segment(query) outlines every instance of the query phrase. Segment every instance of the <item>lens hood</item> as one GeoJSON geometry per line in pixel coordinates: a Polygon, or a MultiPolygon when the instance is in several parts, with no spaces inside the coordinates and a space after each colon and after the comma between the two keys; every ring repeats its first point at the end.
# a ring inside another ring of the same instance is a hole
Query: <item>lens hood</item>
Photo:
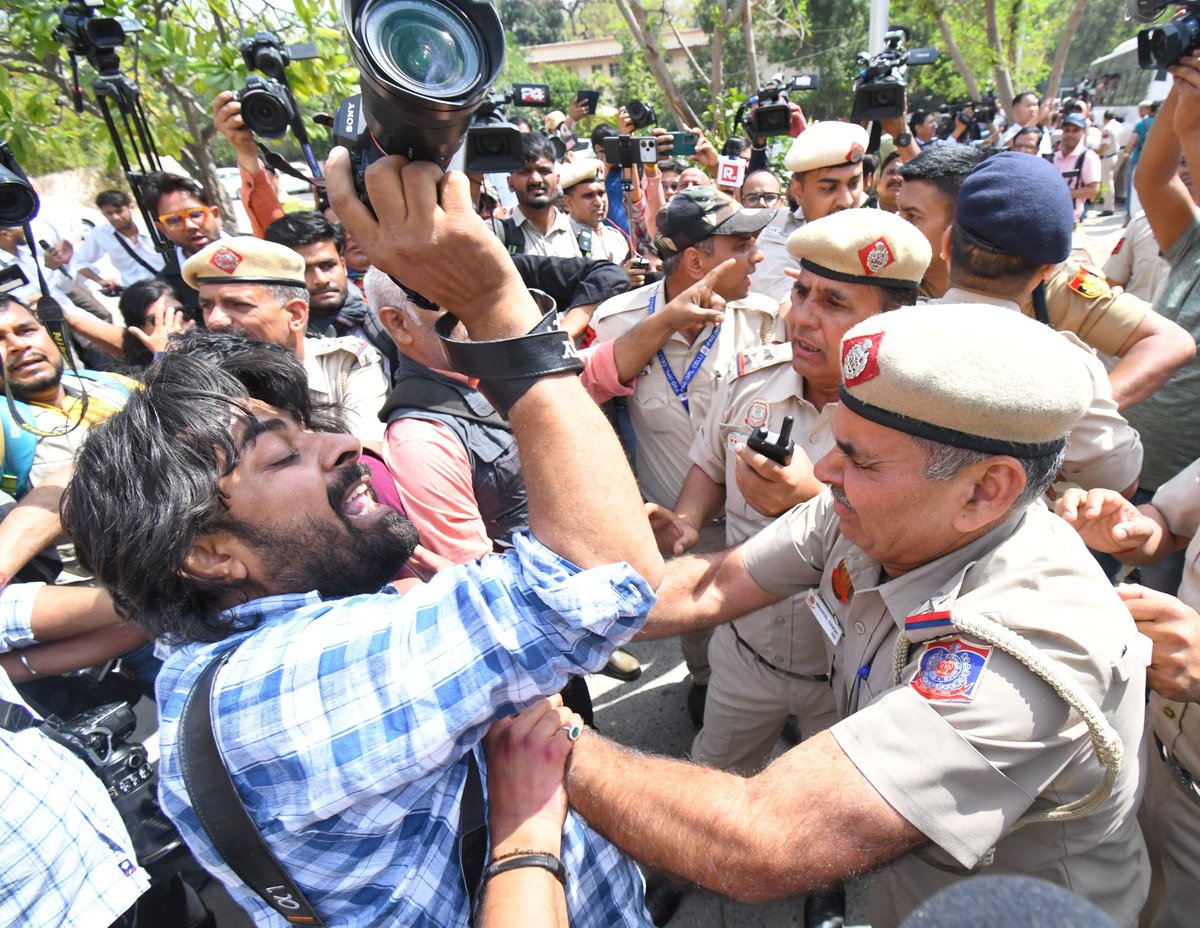
{"type": "Polygon", "coordinates": [[[473,113],[485,100],[503,65],[505,52],[503,26],[493,5],[475,0],[344,0],[342,10],[354,60],[360,71],[362,117],[380,149],[412,159],[446,163],[462,143],[473,113]]]}

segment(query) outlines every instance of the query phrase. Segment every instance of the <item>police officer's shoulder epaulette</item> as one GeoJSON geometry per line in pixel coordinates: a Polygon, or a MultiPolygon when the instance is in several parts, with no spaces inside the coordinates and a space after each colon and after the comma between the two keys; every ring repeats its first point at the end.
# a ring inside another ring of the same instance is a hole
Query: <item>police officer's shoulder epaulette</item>
{"type": "Polygon", "coordinates": [[[622,293],[604,300],[597,308],[593,314],[592,319],[593,324],[609,317],[636,310],[645,312],[648,307],[652,289],[658,287],[657,308],[661,309],[665,302],[661,287],[657,284],[650,284],[622,293]]]}
{"type": "Polygon", "coordinates": [[[783,363],[791,361],[791,345],[786,343],[754,346],[738,353],[734,362],[732,373],[734,377],[739,377],[783,363]]]}
{"type": "Polygon", "coordinates": [[[1085,265],[1080,265],[1071,277],[1067,284],[1068,288],[1086,299],[1093,300],[1108,295],[1111,291],[1104,276],[1097,271],[1085,265]]]}
{"type": "Polygon", "coordinates": [[[344,352],[354,356],[358,365],[363,366],[378,363],[381,359],[378,350],[363,339],[357,336],[350,335],[333,338],[306,338],[305,350],[318,357],[344,352]]]}

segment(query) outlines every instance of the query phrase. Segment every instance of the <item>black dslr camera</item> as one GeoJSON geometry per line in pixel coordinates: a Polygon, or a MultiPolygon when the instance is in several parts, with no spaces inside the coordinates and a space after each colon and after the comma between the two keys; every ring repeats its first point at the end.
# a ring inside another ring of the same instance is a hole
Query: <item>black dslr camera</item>
{"type": "Polygon", "coordinates": [[[256,134],[265,138],[276,139],[283,137],[292,126],[301,119],[285,77],[285,69],[292,61],[318,58],[316,46],[310,43],[286,46],[278,36],[268,31],[260,31],[253,36],[244,38],[238,44],[246,67],[250,72],[261,71],[267,78],[252,73],[243,88],[234,93],[234,99],[242,103],[241,113],[245,126],[256,134]]]}
{"type": "MultiPolygon", "coordinates": [[[[1177,4],[1185,8],[1187,14],[1162,26],[1141,30],[1137,36],[1139,66],[1146,70],[1164,69],[1179,62],[1180,58],[1200,45],[1200,2],[1183,2],[1177,4]]],[[[1126,4],[1128,16],[1140,22],[1149,23],[1158,17],[1171,4],[1162,0],[1127,0],[1126,4]]]]}
{"type": "Polygon", "coordinates": [[[851,117],[851,121],[861,123],[898,118],[904,115],[907,72],[909,66],[926,65],[937,61],[938,53],[937,48],[927,47],[909,50],[904,47],[908,31],[902,27],[893,27],[885,36],[885,48],[872,58],[861,52],[858,57],[861,69],[858,75],[851,117]]]}
{"type": "Polygon", "coordinates": [[[39,207],[39,199],[25,173],[16,160],[7,142],[0,141],[0,226],[9,227],[21,225],[28,222],[37,214],[39,207]]]}
{"type": "Polygon", "coordinates": [[[625,104],[626,111],[635,129],[641,129],[654,125],[657,121],[656,113],[653,104],[647,101],[634,100],[625,104]]]}
{"type": "Polygon", "coordinates": [[[118,702],[99,706],[65,721],[49,715],[41,727],[43,732],[82,759],[104,784],[130,835],[139,862],[144,866],[154,863],[180,844],[180,835],[162,813],[156,797],[157,773],[150,764],[144,745],[129,740],[136,726],[136,718],[128,703],[118,702]]]}
{"type": "Polygon", "coordinates": [[[475,113],[483,107],[505,61],[504,30],[494,6],[482,0],[343,0],[342,11],[354,61],[360,71],[360,93],[342,102],[333,120],[333,140],[349,150],[356,191],[366,203],[364,175],[368,165],[383,155],[398,154],[412,160],[431,161],[444,166],[461,145],[475,113]]]}

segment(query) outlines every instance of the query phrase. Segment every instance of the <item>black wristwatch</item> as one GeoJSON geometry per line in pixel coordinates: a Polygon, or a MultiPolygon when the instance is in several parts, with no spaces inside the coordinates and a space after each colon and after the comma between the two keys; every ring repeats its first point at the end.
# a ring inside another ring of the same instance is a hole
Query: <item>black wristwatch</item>
{"type": "Polygon", "coordinates": [[[906,147],[912,143],[913,137],[911,133],[907,131],[903,131],[897,135],[893,141],[897,148],[906,147]]]}

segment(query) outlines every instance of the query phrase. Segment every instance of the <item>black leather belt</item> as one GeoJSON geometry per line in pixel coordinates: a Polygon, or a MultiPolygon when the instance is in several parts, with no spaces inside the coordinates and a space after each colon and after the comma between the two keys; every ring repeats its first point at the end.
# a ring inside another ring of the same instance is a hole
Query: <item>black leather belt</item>
{"type": "Polygon", "coordinates": [[[1193,777],[1191,773],[1178,762],[1172,753],[1168,751],[1160,738],[1155,733],[1154,738],[1160,756],[1170,771],[1175,781],[1193,803],[1200,805],[1200,786],[1193,777]]]}
{"type": "Polygon", "coordinates": [[[760,654],[740,636],[735,625],[731,623],[730,627],[738,644],[743,648],[758,662],[778,674],[797,680],[811,682],[829,682],[831,678],[828,674],[809,675],[801,674],[778,668],[760,654]]]}

